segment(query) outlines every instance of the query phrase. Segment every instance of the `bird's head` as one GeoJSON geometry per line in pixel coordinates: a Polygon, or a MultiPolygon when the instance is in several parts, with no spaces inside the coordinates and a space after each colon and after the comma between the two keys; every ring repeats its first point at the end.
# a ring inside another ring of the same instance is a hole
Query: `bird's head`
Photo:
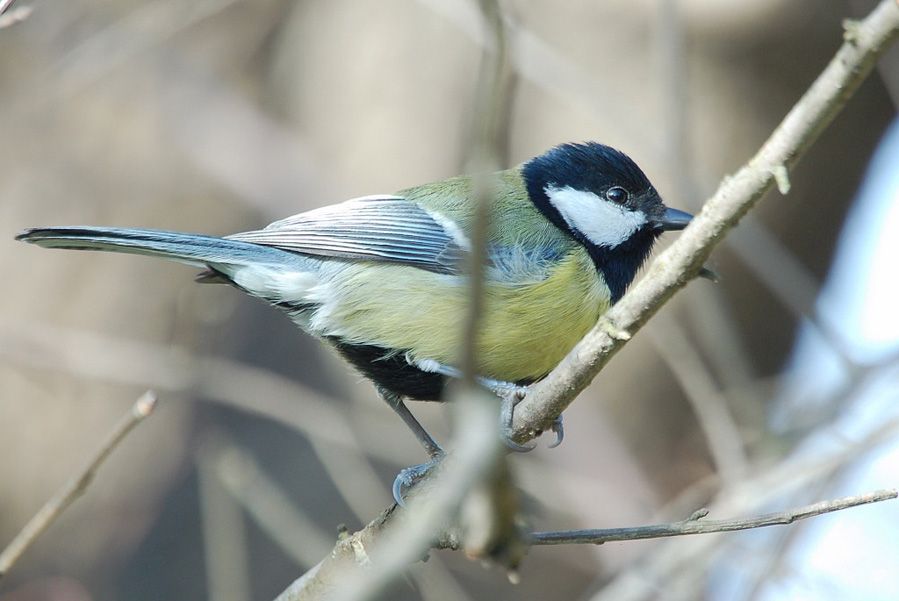
{"type": "Polygon", "coordinates": [[[621,296],[650,252],[654,242],[663,231],[682,230],[693,217],[688,213],[666,207],[657,192],[641,169],[625,153],[601,144],[590,142],[581,144],[566,144],[558,146],[524,164],[522,171],[530,199],[551,222],[585,246],[610,288],[613,302],[621,296]]]}

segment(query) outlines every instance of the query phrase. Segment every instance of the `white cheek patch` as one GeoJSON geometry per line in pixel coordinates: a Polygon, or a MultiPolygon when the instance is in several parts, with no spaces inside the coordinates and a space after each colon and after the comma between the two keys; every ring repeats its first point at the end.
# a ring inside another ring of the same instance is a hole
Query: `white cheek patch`
{"type": "Polygon", "coordinates": [[[648,221],[643,211],[632,211],[623,206],[604,199],[593,193],[575,189],[569,186],[561,187],[546,186],[545,191],[550,202],[559,212],[569,226],[584,235],[589,241],[598,246],[613,248],[628,239],[648,221]]]}

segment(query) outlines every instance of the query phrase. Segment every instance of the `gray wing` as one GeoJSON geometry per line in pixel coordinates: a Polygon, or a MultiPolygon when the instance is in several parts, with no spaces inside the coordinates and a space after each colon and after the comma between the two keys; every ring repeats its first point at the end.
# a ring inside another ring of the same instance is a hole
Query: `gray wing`
{"type": "Polygon", "coordinates": [[[230,239],[270,246],[303,254],[330,258],[380,261],[404,264],[439,273],[459,273],[467,244],[464,234],[445,218],[401,197],[393,196],[373,196],[359,198],[299,214],[273,223],[264,229],[231,235],[230,239]]]}

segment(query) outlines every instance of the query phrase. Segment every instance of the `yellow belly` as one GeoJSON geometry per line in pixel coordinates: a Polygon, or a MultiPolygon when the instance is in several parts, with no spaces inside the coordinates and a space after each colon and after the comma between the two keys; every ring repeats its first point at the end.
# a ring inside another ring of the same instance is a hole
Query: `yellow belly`
{"type": "MultiPolygon", "coordinates": [[[[586,252],[579,248],[570,253],[542,281],[523,283],[487,281],[485,306],[478,343],[478,357],[481,375],[506,381],[536,380],[550,371],[596,322],[609,305],[609,294],[586,252]]],[[[316,330],[325,335],[336,335],[349,341],[405,351],[415,360],[431,359],[447,365],[457,365],[468,291],[464,278],[428,272],[391,264],[370,265],[348,267],[329,285],[332,289],[330,296],[341,300],[323,308],[316,330]]]]}

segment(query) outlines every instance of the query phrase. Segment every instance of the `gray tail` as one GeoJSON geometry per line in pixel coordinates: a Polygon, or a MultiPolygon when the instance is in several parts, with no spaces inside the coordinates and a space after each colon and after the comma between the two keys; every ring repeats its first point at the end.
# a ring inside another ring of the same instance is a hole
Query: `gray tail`
{"type": "Polygon", "coordinates": [[[280,265],[297,262],[299,256],[279,249],[256,244],[196,234],[172,232],[159,230],[81,226],[55,226],[43,228],[31,228],[17,235],[16,239],[48,248],[56,248],[118,252],[160,257],[201,267],[205,266],[280,265]]]}

